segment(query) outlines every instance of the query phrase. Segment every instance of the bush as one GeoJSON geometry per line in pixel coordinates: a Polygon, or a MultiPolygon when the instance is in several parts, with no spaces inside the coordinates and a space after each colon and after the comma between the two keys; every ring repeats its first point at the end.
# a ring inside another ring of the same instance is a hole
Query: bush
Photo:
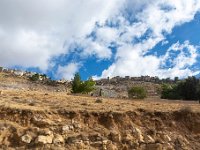
{"type": "Polygon", "coordinates": [[[37,73],[33,75],[29,78],[31,81],[38,81],[40,77],[41,76],[37,73]]]}
{"type": "Polygon", "coordinates": [[[77,73],[76,73],[72,82],[72,93],[81,93],[81,85],[82,83],[80,75],[77,73]]]}
{"type": "Polygon", "coordinates": [[[180,93],[178,89],[179,87],[177,85],[163,84],[162,87],[161,98],[164,99],[182,99],[182,96],[181,98],[180,93]]]}
{"type": "Polygon", "coordinates": [[[92,78],[88,79],[90,80],[85,81],[81,81],[81,78],[79,74],[77,73],[76,73],[72,82],[72,93],[88,93],[94,90],[95,82],[95,80],[94,82],[92,78]]]}
{"type": "Polygon", "coordinates": [[[132,88],[128,90],[128,94],[129,98],[134,99],[143,99],[147,97],[147,93],[145,89],[142,87],[132,87],[132,88]]]}
{"type": "Polygon", "coordinates": [[[175,84],[163,84],[162,89],[161,98],[168,99],[175,99],[192,100],[200,100],[200,80],[194,77],[189,77],[186,79],[181,81],[177,81],[177,83],[175,84]]]}

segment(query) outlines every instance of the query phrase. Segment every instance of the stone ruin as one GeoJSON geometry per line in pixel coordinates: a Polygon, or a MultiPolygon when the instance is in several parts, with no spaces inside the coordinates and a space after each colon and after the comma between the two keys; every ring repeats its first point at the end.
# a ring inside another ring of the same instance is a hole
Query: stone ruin
{"type": "MultiPolygon", "coordinates": [[[[96,89],[92,94],[93,96],[97,96],[113,98],[128,98],[128,89],[129,89],[134,86],[141,86],[145,88],[147,92],[147,96],[150,97],[158,97],[160,93],[159,94],[160,88],[160,83],[164,82],[157,77],[144,76],[138,77],[132,77],[128,76],[122,77],[116,76],[116,77],[109,79],[111,78],[97,80],[96,83],[96,89]]],[[[171,80],[170,82],[172,82],[171,80]]]]}

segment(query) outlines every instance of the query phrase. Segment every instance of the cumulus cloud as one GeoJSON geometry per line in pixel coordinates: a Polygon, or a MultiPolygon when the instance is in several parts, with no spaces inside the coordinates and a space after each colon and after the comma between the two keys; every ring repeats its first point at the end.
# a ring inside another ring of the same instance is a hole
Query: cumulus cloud
{"type": "MultiPolygon", "coordinates": [[[[9,0],[0,0],[0,53],[1,51],[0,60],[0,65],[11,67],[16,65],[24,67],[37,67],[44,71],[48,69],[51,59],[62,54],[69,54],[69,47],[68,43],[77,39],[83,39],[87,34],[91,32],[96,22],[103,23],[113,14],[118,10],[118,4],[122,3],[123,0],[115,0],[111,1],[103,0],[89,0],[84,2],[81,0],[72,1],[68,0],[28,0],[30,1],[22,0],[15,1],[9,0]]],[[[103,55],[98,53],[104,53],[104,50],[101,50],[101,47],[105,47],[97,43],[95,43],[90,45],[93,50],[86,50],[86,54],[94,53],[99,54],[101,58],[102,57],[109,57],[110,52],[106,52],[103,55]]],[[[104,48],[106,51],[108,50],[104,48]]]]}
{"type": "MultiPolygon", "coordinates": [[[[88,0],[84,2],[81,0],[72,1],[68,0],[20,0],[16,1],[8,0],[1,0],[0,3],[0,65],[9,67],[16,66],[26,67],[24,68],[35,67],[45,72],[53,66],[59,64],[51,59],[61,55],[71,55],[73,51],[77,51],[81,58],[86,59],[89,57],[95,57],[100,60],[114,58],[112,65],[105,69],[100,77],[114,76],[119,75],[123,76],[128,75],[132,76],[149,75],[156,75],[163,77],[184,76],[197,74],[191,68],[196,62],[199,48],[190,44],[189,42],[181,43],[175,43],[172,47],[167,50],[165,48],[166,53],[162,56],[157,56],[153,54],[148,54],[158,43],[169,44],[166,39],[166,35],[171,33],[174,27],[178,26],[191,21],[200,9],[200,1],[196,0],[165,0],[157,0],[153,1],[145,0],[114,0],[110,1],[104,0],[88,0]],[[177,48],[177,53],[172,59],[171,56],[177,48]],[[165,66],[169,61],[172,66],[165,66]],[[112,48],[113,44],[116,48],[114,52],[112,48]]],[[[58,72],[57,76],[63,77],[70,79],[72,74],[80,68],[80,63],[75,62],[64,66],[58,66],[58,72]]]]}
{"type": "Polygon", "coordinates": [[[69,63],[68,65],[64,66],[58,66],[58,70],[56,76],[58,78],[64,79],[71,80],[76,72],[78,72],[79,69],[81,65],[78,63],[69,63]]]}
{"type": "MultiPolygon", "coordinates": [[[[116,62],[111,65],[108,69],[103,71],[102,76],[103,77],[113,77],[118,75],[123,76],[129,75],[130,76],[138,76],[143,75],[158,76],[162,78],[166,78],[169,77],[173,78],[177,76],[182,78],[188,76],[196,75],[200,73],[199,71],[193,71],[189,68],[191,67],[197,62],[198,54],[199,47],[197,46],[190,45],[188,41],[185,41],[182,45],[178,42],[172,45],[167,51],[165,55],[158,57],[151,55],[144,56],[140,54],[140,51],[141,47],[122,47],[122,50],[125,49],[124,54],[120,54],[119,57],[116,62]],[[166,66],[168,61],[170,65],[171,66],[166,66]],[[173,55],[176,54],[176,56],[173,55]]],[[[95,78],[98,79],[97,75],[95,78]]],[[[121,50],[120,48],[119,51],[121,50]]]]}
{"type": "Polygon", "coordinates": [[[119,75],[122,76],[128,75],[133,76],[147,75],[163,77],[175,77],[173,76],[185,77],[189,75],[195,75],[199,72],[191,70],[191,66],[195,64],[197,60],[198,50],[199,48],[196,46],[190,45],[188,41],[182,44],[178,43],[174,44],[170,49],[168,49],[164,56],[160,57],[153,54],[149,55],[144,55],[149,53],[159,42],[165,43],[166,39],[165,38],[166,34],[170,34],[175,26],[179,26],[184,23],[189,22],[193,19],[195,14],[199,11],[200,7],[200,1],[192,0],[188,5],[188,1],[184,0],[179,0],[175,2],[171,0],[167,0],[161,1],[157,0],[152,3],[144,0],[140,2],[136,1],[137,6],[131,7],[136,3],[127,1],[127,5],[125,5],[129,12],[135,12],[123,15],[119,17],[119,31],[121,36],[116,39],[122,45],[119,47],[115,56],[115,62],[107,69],[103,71],[101,77],[105,77],[109,76],[111,77],[119,75]],[[176,48],[181,53],[173,56],[173,60],[169,63],[173,66],[164,68],[163,67],[171,58],[169,54],[176,48]],[[186,52],[183,48],[187,49],[186,52]],[[189,53],[189,55],[185,54],[189,53]]]}

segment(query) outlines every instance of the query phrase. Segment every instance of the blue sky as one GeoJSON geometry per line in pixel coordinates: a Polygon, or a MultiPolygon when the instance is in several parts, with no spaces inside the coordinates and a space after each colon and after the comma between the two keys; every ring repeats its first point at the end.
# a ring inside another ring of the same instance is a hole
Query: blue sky
{"type": "Polygon", "coordinates": [[[176,76],[183,78],[194,75],[200,76],[200,1],[196,0],[179,0],[175,1],[171,0],[157,0],[153,1],[143,0],[114,0],[110,1],[104,0],[87,0],[87,3],[80,0],[71,1],[69,0],[18,0],[14,1],[10,0],[0,0],[0,66],[44,73],[55,79],[66,79],[70,80],[76,72],[79,72],[84,80],[91,76],[96,79],[118,76],[139,76],[143,75],[158,76],[161,78],[173,78],[176,76]]]}

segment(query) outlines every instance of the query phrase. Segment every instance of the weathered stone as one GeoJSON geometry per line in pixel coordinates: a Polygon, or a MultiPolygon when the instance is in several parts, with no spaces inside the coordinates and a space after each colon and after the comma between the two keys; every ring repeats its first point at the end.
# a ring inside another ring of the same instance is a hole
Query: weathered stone
{"type": "Polygon", "coordinates": [[[186,145],[190,143],[186,140],[188,139],[183,138],[185,137],[180,136],[179,135],[175,141],[175,148],[177,149],[181,149],[179,148],[186,150],[184,149],[188,149],[186,147],[188,146],[186,145]]]}
{"type": "Polygon", "coordinates": [[[36,143],[49,144],[51,144],[53,141],[53,136],[45,136],[41,135],[37,137],[39,138],[36,139],[36,143]]]}
{"type": "Polygon", "coordinates": [[[89,135],[89,140],[93,142],[98,141],[102,141],[102,137],[101,134],[97,133],[94,133],[89,135]]]}
{"type": "Polygon", "coordinates": [[[34,116],[33,119],[33,123],[35,123],[38,127],[42,127],[46,126],[55,125],[55,122],[54,122],[49,119],[42,118],[44,117],[42,116],[34,116]]]}
{"type": "Polygon", "coordinates": [[[68,137],[67,136],[66,141],[68,144],[73,144],[80,141],[79,138],[78,140],[76,136],[70,136],[72,137],[68,137]]]}
{"type": "Polygon", "coordinates": [[[168,136],[170,135],[164,134],[162,137],[165,142],[171,142],[172,141],[170,137],[168,136]]]}
{"type": "Polygon", "coordinates": [[[134,135],[139,142],[144,142],[144,138],[142,134],[142,131],[140,129],[136,128],[135,129],[133,132],[134,135]]]}
{"type": "Polygon", "coordinates": [[[66,125],[62,127],[62,131],[65,133],[66,132],[73,131],[74,130],[74,126],[72,125],[66,125]]]}
{"type": "Polygon", "coordinates": [[[78,150],[79,149],[83,149],[84,148],[84,144],[82,140],[79,140],[75,142],[75,144],[78,150]]]}
{"type": "Polygon", "coordinates": [[[165,143],[164,145],[163,143],[163,150],[174,150],[173,145],[169,143],[165,143]]]}
{"type": "Polygon", "coordinates": [[[111,140],[114,142],[120,142],[121,141],[121,137],[120,133],[116,132],[117,131],[112,131],[110,134],[111,140]]]}
{"type": "Polygon", "coordinates": [[[145,135],[144,139],[145,143],[154,143],[156,141],[149,135],[145,135]]]}
{"type": "Polygon", "coordinates": [[[0,91],[0,95],[3,95],[3,91],[1,89],[0,91]]]}
{"type": "Polygon", "coordinates": [[[107,145],[102,145],[102,149],[105,150],[107,150],[107,145]]]}
{"type": "Polygon", "coordinates": [[[88,136],[87,136],[83,134],[81,134],[81,139],[84,141],[89,141],[89,140],[88,136]]]}
{"type": "MultiPolygon", "coordinates": [[[[81,129],[82,128],[81,124],[77,123],[74,123],[73,126],[75,129],[81,129]]],[[[70,127],[69,126],[69,128],[70,128],[70,127]]]]}
{"type": "Polygon", "coordinates": [[[112,143],[110,143],[107,145],[107,149],[110,150],[118,150],[117,146],[112,143]]]}
{"type": "Polygon", "coordinates": [[[25,143],[29,143],[27,144],[31,143],[32,139],[32,138],[29,134],[25,134],[27,135],[22,136],[21,140],[25,143]]]}
{"type": "Polygon", "coordinates": [[[50,129],[46,128],[47,129],[44,129],[40,132],[43,132],[40,134],[45,135],[53,135],[53,133],[50,129]]]}
{"type": "Polygon", "coordinates": [[[125,142],[129,142],[134,140],[133,136],[130,134],[128,133],[124,135],[123,138],[124,143],[125,142]]]}
{"type": "Polygon", "coordinates": [[[70,130],[70,129],[68,125],[66,125],[62,127],[62,131],[65,132],[71,131],[70,130]]]}
{"type": "Polygon", "coordinates": [[[63,144],[64,143],[64,139],[61,135],[57,134],[56,134],[53,140],[53,143],[56,144],[63,144]]]}
{"type": "Polygon", "coordinates": [[[103,140],[102,143],[103,145],[107,145],[109,142],[109,140],[103,140]]]}
{"type": "Polygon", "coordinates": [[[94,147],[99,147],[97,148],[102,147],[102,141],[97,141],[95,142],[91,142],[90,145],[94,147]]]}

